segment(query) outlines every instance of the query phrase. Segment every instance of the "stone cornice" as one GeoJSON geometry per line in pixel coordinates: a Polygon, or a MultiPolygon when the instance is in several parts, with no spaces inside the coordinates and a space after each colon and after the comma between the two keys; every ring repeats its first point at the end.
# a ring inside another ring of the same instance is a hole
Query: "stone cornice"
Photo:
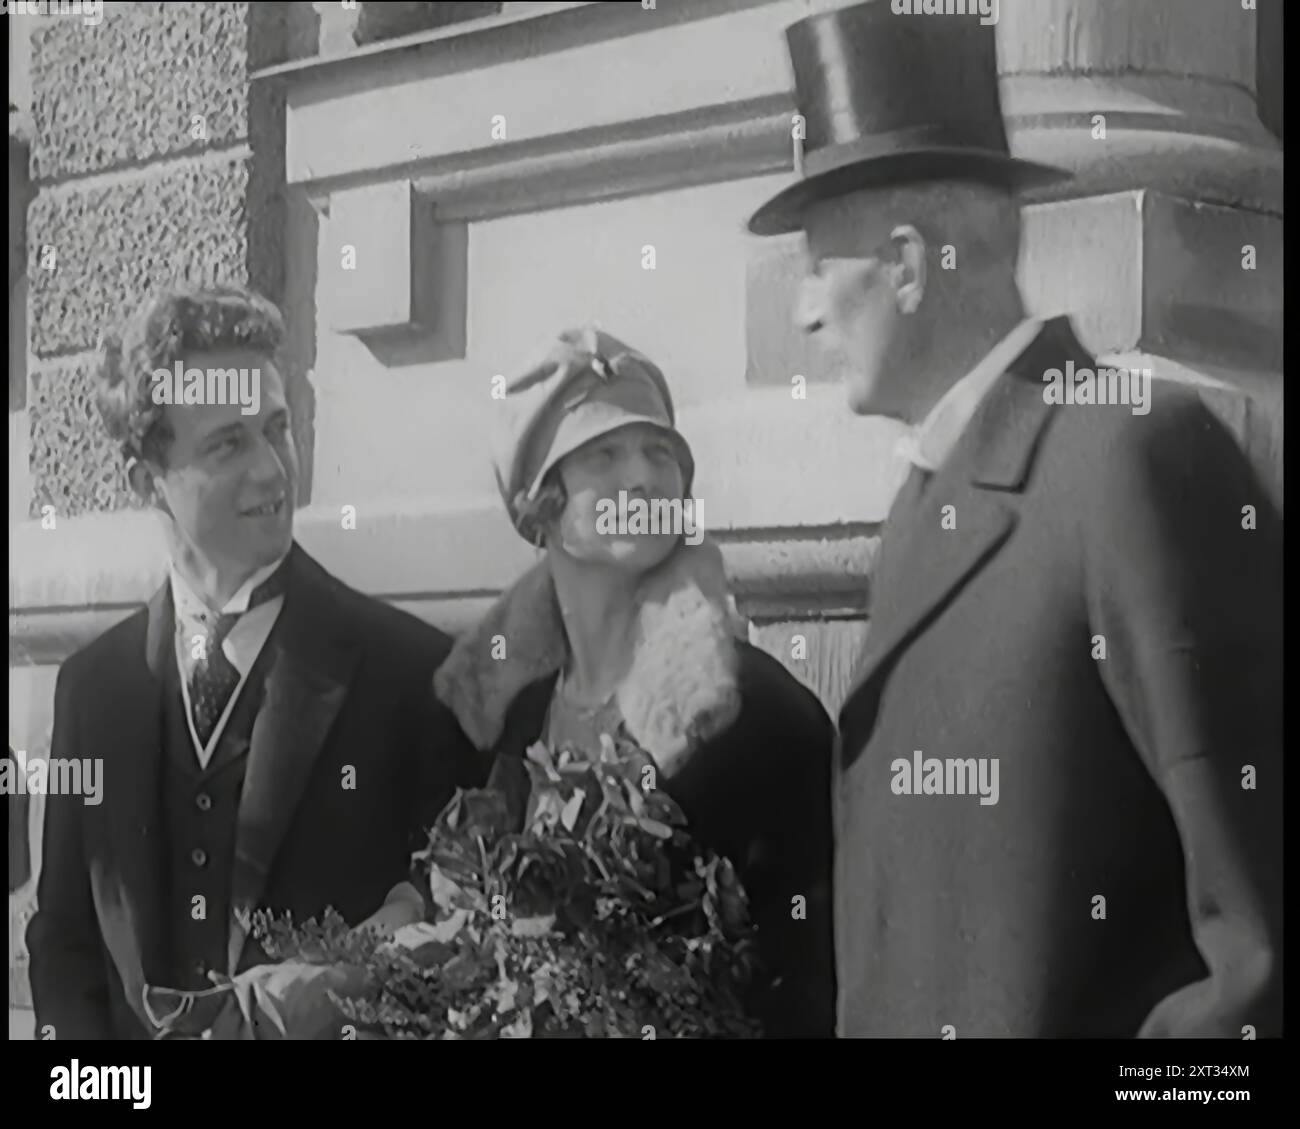
{"type": "MultiPolygon", "coordinates": [[[[408,179],[433,201],[440,219],[479,219],[708,182],[791,172],[793,165],[790,119],[795,110],[783,29],[824,4],[786,0],[681,0],[648,13],[635,3],[566,5],[465,23],[332,56],[257,71],[253,81],[278,84],[287,98],[287,177],[324,209],[331,192],[388,179],[408,179]]],[[[1254,14],[1228,7],[1152,0],[1132,12],[1105,20],[1084,0],[1038,0],[1006,8],[998,27],[1002,97],[1012,149],[1017,155],[1066,167],[1077,179],[1053,190],[1058,195],[1094,195],[1140,186],[1276,214],[1281,210],[1281,151],[1258,118],[1253,88],[1254,14]],[[1207,47],[1206,30],[1219,39],[1207,47]]]]}
{"type": "Polygon", "coordinates": [[[772,4],[774,0],[674,0],[649,12],[638,3],[560,2],[457,23],[338,52],[316,55],[260,68],[250,75],[251,81],[288,91],[313,91],[333,85],[346,85],[381,70],[389,72],[419,66],[442,70],[468,69],[640,33],[653,18],[656,27],[665,28],[772,4]]]}
{"type": "MultiPolygon", "coordinates": [[[[559,138],[450,155],[415,158],[384,167],[383,182],[406,179],[429,201],[439,222],[478,221],[750,177],[784,173],[792,168],[789,137],[792,104],[787,94],[777,94],[658,116],[631,123],[589,128],[559,138]]],[[[332,194],[376,183],[373,170],[365,169],[304,180],[305,195],[322,215],[329,215],[332,194]]]]}

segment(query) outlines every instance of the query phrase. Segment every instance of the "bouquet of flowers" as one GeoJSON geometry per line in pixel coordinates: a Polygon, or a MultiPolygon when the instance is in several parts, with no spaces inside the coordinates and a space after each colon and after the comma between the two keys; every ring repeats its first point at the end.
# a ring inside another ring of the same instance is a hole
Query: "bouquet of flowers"
{"type": "Polygon", "coordinates": [[[364,967],[366,988],[355,995],[330,997],[357,1032],[380,1038],[469,1039],[548,1037],[755,1037],[761,1033],[743,1003],[759,964],[747,900],[730,862],[693,842],[676,802],[654,785],[655,764],[630,742],[605,737],[598,757],[534,745],[523,760],[499,762],[487,789],[458,791],[429,832],[427,846],[413,856],[436,908],[430,919],[405,926],[388,940],[350,930],[334,913],[300,928],[257,914],[253,927],[270,958],[364,967]]]}

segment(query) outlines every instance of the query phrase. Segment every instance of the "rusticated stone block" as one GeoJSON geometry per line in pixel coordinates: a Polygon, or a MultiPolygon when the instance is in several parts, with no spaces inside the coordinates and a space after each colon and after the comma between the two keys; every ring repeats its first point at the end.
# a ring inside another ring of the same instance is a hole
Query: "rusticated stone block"
{"type": "Polygon", "coordinates": [[[250,136],[253,101],[248,76],[253,70],[283,60],[285,40],[284,5],[267,3],[134,3],[108,6],[97,26],[72,18],[46,21],[32,33],[33,114],[36,125],[31,167],[36,180],[60,179],[204,149],[226,147],[250,136]],[[202,137],[195,137],[194,115],[203,115],[202,137]]]}
{"type": "Polygon", "coordinates": [[[224,164],[194,163],[163,174],[78,191],[42,192],[29,212],[29,264],[32,351],[41,356],[93,349],[105,327],[119,325],[146,295],[174,281],[248,283],[275,299],[281,291],[284,254],[281,209],[266,166],[255,170],[253,158],[247,157],[224,164]],[[55,270],[46,270],[42,265],[46,245],[55,248],[55,270]]]}
{"type": "Polygon", "coordinates": [[[53,506],[56,521],[82,513],[136,507],[140,505],[128,488],[120,453],[102,427],[94,401],[91,373],[92,358],[86,357],[72,363],[43,366],[32,374],[32,399],[30,411],[32,433],[31,462],[33,493],[30,516],[40,518],[46,505],[53,506]]]}

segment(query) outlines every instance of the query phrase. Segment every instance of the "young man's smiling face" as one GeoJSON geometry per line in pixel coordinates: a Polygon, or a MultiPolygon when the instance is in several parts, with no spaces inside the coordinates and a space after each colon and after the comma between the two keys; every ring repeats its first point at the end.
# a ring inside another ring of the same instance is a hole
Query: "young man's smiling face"
{"type": "Polygon", "coordinates": [[[183,369],[257,369],[260,390],[256,414],[245,414],[242,404],[168,404],[164,409],[172,437],[162,470],[154,475],[159,498],[173,519],[178,536],[212,567],[229,574],[246,575],[275,561],[290,549],[298,475],[298,465],[282,378],[271,359],[258,351],[241,348],[188,352],[182,360],[183,369]]]}

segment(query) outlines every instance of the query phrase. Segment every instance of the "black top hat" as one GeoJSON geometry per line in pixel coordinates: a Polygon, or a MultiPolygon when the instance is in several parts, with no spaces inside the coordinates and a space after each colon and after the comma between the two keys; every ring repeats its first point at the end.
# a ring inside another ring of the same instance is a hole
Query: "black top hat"
{"type": "Polygon", "coordinates": [[[1068,172],[1011,157],[1001,111],[994,26],[981,23],[978,14],[921,14],[905,3],[905,14],[896,14],[891,0],[874,0],[806,17],[785,31],[795,78],[797,109],[806,121],[802,178],[765,203],[749,220],[749,231],[762,236],[799,230],[804,208],[811,203],[867,187],[940,179],[970,179],[994,183],[1012,190],[1065,178],[1068,172]]]}

